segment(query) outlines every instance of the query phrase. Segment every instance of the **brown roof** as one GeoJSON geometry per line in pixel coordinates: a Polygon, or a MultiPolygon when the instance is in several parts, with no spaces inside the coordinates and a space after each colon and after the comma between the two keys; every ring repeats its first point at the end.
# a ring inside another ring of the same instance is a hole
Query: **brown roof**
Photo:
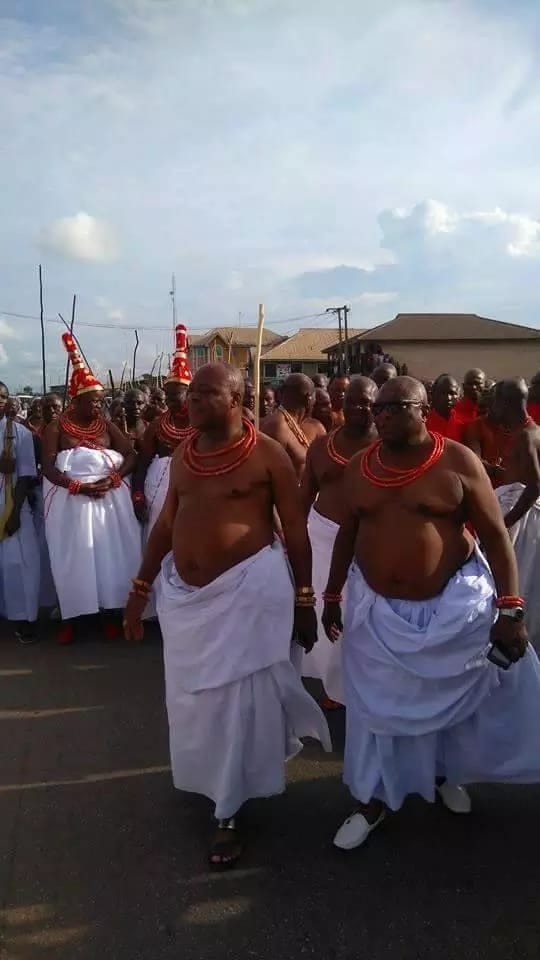
{"type": "MultiPolygon", "coordinates": [[[[303,361],[323,362],[327,360],[327,355],[322,351],[336,341],[339,335],[338,330],[334,328],[303,328],[286,340],[275,346],[262,355],[262,360],[274,362],[303,361]]],[[[357,336],[365,332],[357,328],[348,330],[349,338],[357,336]]]]}
{"type": "MultiPolygon", "coordinates": [[[[373,341],[381,343],[399,341],[451,341],[460,340],[483,341],[540,340],[540,330],[516,324],[499,321],[474,314],[446,313],[399,313],[391,320],[361,334],[357,339],[373,341]]],[[[329,348],[337,346],[335,341],[329,348]]]]}
{"type": "MultiPolygon", "coordinates": [[[[201,345],[209,345],[217,335],[227,344],[242,346],[255,347],[257,343],[257,327],[229,326],[214,328],[207,333],[201,336],[197,342],[201,345]]],[[[263,336],[262,341],[263,347],[269,347],[285,338],[267,328],[263,328],[263,336]]]]}
{"type": "Polygon", "coordinates": [[[190,334],[188,331],[188,343],[189,347],[199,345],[205,338],[207,334],[190,334]]]}

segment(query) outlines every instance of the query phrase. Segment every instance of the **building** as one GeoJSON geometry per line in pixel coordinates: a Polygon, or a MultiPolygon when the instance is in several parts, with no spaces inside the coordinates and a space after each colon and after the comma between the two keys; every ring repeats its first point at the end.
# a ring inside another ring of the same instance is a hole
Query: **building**
{"type": "MultiPolygon", "coordinates": [[[[188,335],[189,357],[192,370],[197,370],[206,363],[222,361],[227,362],[240,369],[247,375],[251,375],[253,370],[253,363],[257,341],[257,327],[217,327],[202,335],[188,335]]],[[[285,340],[282,336],[267,328],[263,328],[262,350],[268,349],[275,344],[285,340]]]]}
{"type": "MultiPolygon", "coordinates": [[[[492,379],[515,376],[529,378],[540,369],[540,329],[499,321],[472,314],[428,313],[400,313],[392,320],[352,338],[350,345],[351,359],[351,372],[369,373],[373,357],[388,356],[403,371],[403,365],[410,375],[423,379],[432,379],[443,371],[461,380],[470,367],[479,367],[492,379]]],[[[332,370],[337,368],[339,357],[339,345],[336,341],[325,349],[332,370]]]]}
{"type": "MultiPolygon", "coordinates": [[[[335,328],[302,328],[295,334],[264,352],[261,359],[262,367],[262,379],[266,382],[280,381],[285,379],[289,374],[297,372],[303,373],[310,377],[317,373],[327,374],[329,370],[329,358],[325,349],[335,342],[338,332],[335,328]]],[[[359,335],[364,331],[357,329],[349,330],[349,339],[359,335]]]]}

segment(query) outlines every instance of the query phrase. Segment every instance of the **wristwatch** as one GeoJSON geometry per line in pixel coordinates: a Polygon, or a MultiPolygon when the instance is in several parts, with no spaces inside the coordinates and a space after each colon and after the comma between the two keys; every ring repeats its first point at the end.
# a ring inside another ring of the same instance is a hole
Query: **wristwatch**
{"type": "Polygon", "coordinates": [[[522,622],[525,616],[525,611],[524,607],[520,606],[514,606],[512,607],[502,607],[498,609],[499,615],[510,619],[517,623],[522,622]]]}

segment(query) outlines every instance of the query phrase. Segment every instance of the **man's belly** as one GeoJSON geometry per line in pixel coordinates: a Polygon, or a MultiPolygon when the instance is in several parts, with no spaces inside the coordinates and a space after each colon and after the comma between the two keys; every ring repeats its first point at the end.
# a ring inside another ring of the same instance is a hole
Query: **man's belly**
{"type": "Polygon", "coordinates": [[[355,558],[369,586],[377,593],[389,598],[412,600],[423,600],[439,595],[454,574],[469,558],[473,549],[473,539],[467,532],[448,520],[425,522],[415,518],[406,518],[397,530],[394,522],[391,529],[386,529],[384,521],[380,519],[378,523],[361,523],[355,547],[355,558]]]}
{"type": "Polygon", "coordinates": [[[343,517],[343,484],[341,480],[336,483],[329,483],[323,486],[320,491],[314,506],[315,511],[338,524],[341,524],[343,517]]]}
{"type": "Polygon", "coordinates": [[[225,516],[220,512],[216,513],[214,502],[212,511],[199,508],[178,511],[173,531],[173,555],[176,568],[181,578],[189,585],[200,587],[205,586],[226,571],[272,543],[274,538],[272,519],[261,518],[259,511],[244,510],[241,518],[235,516],[232,507],[225,516]]]}

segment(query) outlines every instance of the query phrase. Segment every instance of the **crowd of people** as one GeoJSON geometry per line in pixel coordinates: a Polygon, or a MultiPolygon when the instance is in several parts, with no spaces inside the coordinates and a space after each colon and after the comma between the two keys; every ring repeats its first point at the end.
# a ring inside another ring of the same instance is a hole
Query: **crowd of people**
{"type": "Polygon", "coordinates": [[[260,430],[255,430],[255,390],[239,371],[224,363],[208,364],[192,375],[188,365],[186,328],[179,324],[173,364],[162,390],[132,389],[103,409],[104,388],[84,363],[70,333],[63,336],[72,369],[67,406],[54,394],[35,401],[25,422],[20,421],[6,386],[0,383],[0,515],[1,608],[23,644],[36,640],[39,607],[59,608],[58,643],[73,643],[81,616],[102,613],[106,638],[141,639],[145,619],[158,616],[163,640],[172,771],[176,787],[212,798],[218,823],[208,856],[213,867],[232,867],[243,851],[238,813],[247,799],[283,792],[285,760],[301,749],[301,738],[310,736],[332,749],[324,710],[346,708],[345,778],[356,806],[333,840],[343,850],[358,847],[411,792],[442,801],[454,813],[468,813],[472,804],[464,784],[483,780],[527,783],[540,779],[540,668],[533,645],[540,640],[540,606],[535,594],[540,553],[540,374],[528,385],[520,377],[491,384],[480,369],[469,370],[462,385],[445,372],[427,384],[400,374],[386,356],[365,377],[290,375],[279,388],[265,387],[260,396],[260,430]],[[307,693],[300,676],[319,678],[325,691],[320,704],[307,693]]]}

